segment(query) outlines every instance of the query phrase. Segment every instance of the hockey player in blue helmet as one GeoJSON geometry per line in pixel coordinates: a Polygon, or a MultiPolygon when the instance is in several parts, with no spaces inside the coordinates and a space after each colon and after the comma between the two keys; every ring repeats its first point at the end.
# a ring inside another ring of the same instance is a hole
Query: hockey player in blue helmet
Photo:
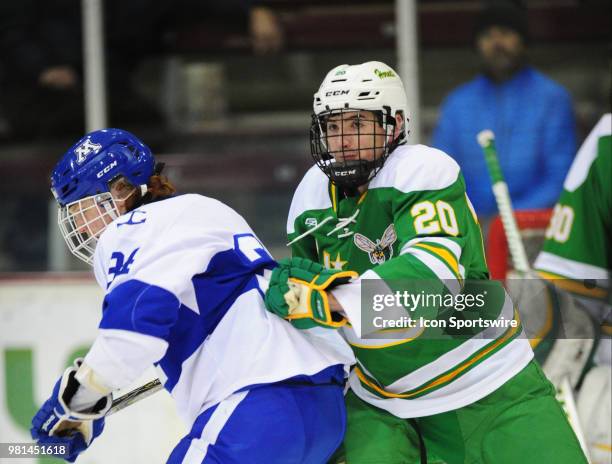
{"type": "MultiPolygon", "coordinates": [[[[58,223],[63,236],[71,252],[76,256],[91,265],[95,246],[100,235],[108,224],[143,200],[149,189],[147,185],[154,173],[155,163],[151,150],[132,134],[121,129],[105,129],[90,133],[73,145],[56,166],[51,177],[51,189],[59,205],[58,216],[58,223]]],[[[164,195],[169,195],[174,192],[174,188],[166,181],[164,195]]],[[[164,166],[160,164],[156,167],[159,174],[164,166]]],[[[148,199],[155,197],[151,191],[148,199]]]]}
{"type": "MultiPolygon", "coordinates": [[[[354,361],[351,351],[334,331],[297,331],[287,322],[265,310],[263,294],[267,285],[266,275],[277,264],[242,217],[219,201],[196,194],[174,195],[174,187],[162,176],[150,150],[137,137],[120,129],[105,129],[88,134],[69,149],[52,173],[52,190],[59,204],[59,225],[72,254],[93,265],[96,279],[105,292],[98,334],[86,356],[67,369],[32,421],[31,436],[42,445],[65,445],[68,451],[63,457],[73,462],[103,430],[105,413],[110,409],[113,392],[134,382],[151,364],[155,366],[164,385],[176,402],[178,412],[190,430],[169,456],[168,463],[325,463],[343,439],[345,423],[343,388],[345,368],[354,361]],[[313,338],[327,338],[329,343],[313,343],[313,338]]],[[[352,273],[330,273],[329,281],[345,282],[352,273]]]]}

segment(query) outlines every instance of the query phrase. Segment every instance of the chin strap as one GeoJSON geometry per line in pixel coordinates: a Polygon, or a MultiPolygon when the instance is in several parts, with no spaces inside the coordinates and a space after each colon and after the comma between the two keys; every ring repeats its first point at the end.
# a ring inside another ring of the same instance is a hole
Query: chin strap
{"type": "MultiPolygon", "coordinates": [[[[135,202],[132,208],[133,210],[149,202],[145,197],[148,193],[148,184],[142,184],[138,187],[140,191],[140,197],[135,202]]],[[[154,169],[153,176],[160,176],[165,167],[165,163],[161,162],[156,162],[154,169]]]]}

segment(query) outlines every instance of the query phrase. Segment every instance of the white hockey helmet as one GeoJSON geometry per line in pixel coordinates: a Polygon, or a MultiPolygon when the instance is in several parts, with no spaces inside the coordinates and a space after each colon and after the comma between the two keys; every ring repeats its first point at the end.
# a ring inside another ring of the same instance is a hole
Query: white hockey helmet
{"type": "Polygon", "coordinates": [[[347,188],[354,188],[369,182],[380,170],[386,159],[396,146],[406,142],[408,114],[407,100],[402,81],[394,70],[383,62],[371,61],[356,65],[343,64],[334,68],[327,74],[318,91],[314,95],[312,124],[311,129],[311,153],[316,163],[331,180],[338,185],[347,188]],[[341,156],[329,154],[325,125],[326,118],[338,114],[365,110],[373,112],[379,117],[380,123],[388,136],[379,148],[382,154],[373,161],[360,160],[343,161],[341,156]],[[399,136],[393,139],[389,139],[395,130],[396,124],[395,116],[398,111],[402,111],[404,123],[399,136]]]}
{"type": "Polygon", "coordinates": [[[405,118],[404,133],[406,133],[406,127],[409,115],[407,100],[403,84],[397,73],[390,66],[378,61],[371,61],[365,63],[354,65],[343,64],[336,67],[327,74],[318,91],[314,95],[313,109],[316,115],[332,110],[339,110],[348,108],[375,111],[383,111],[388,108],[392,117],[398,111],[402,111],[405,118]]]}

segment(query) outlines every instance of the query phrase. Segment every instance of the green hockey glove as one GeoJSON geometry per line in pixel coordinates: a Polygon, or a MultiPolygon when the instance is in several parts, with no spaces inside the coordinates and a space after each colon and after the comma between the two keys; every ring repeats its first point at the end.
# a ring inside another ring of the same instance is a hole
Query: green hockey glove
{"type": "Polygon", "coordinates": [[[346,319],[338,313],[331,313],[327,292],[337,285],[348,283],[351,278],[358,278],[358,273],[351,271],[328,270],[319,264],[305,258],[293,258],[280,261],[278,267],[273,270],[268,289],[265,296],[265,302],[268,310],[290,321],[296,328],[305,329],[320,326],[331,328],[337,328],[346,324],[346,319]]]}

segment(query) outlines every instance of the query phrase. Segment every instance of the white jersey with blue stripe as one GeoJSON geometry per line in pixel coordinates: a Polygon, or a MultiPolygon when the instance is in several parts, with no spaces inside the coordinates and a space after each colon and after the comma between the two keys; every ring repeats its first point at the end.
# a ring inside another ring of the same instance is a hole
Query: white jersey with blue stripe
{"type": "Polygon", "coordinates": [[[335,331],[323,329],[298,331],[285,321],[265,310],[261,285],[265,285],[264,270],[274,267],[274,261],[243,218],[220,201],[190,193],[142,206],[116,219],[100,237],[94,259],[94,268],[97,281],[106,291],[99,334],[84,361],[115,390],[135,381],[152,363],[157,366],[161,380],[176,401],[179,413],[189,424],[202,411],[222,400],[232,393],[257,384],[273,383],[299,375],[312,375],[332,365],[350,364],[354,361],[352,352],[335,331]]]}

